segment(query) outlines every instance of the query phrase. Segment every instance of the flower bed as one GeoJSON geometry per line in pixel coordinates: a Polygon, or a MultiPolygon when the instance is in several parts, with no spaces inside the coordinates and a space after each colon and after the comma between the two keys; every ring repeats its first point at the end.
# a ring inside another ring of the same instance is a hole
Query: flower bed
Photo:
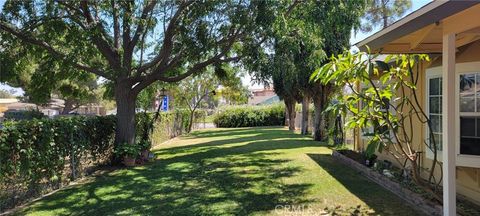
{"type": "Polygon", "coordinates": [[[419,194],[412,191],[404,187],[399,183],[394,181],[391,179],[352,159],[342,154],[337,151],[333,151],[332,157],[338,161],[360,172],[360,173],[374,182],[385,188],[398,196],[417,208],[421,211],[428,215],[442,215],[442,206],[427,199],[423,197],[419,194]]]}

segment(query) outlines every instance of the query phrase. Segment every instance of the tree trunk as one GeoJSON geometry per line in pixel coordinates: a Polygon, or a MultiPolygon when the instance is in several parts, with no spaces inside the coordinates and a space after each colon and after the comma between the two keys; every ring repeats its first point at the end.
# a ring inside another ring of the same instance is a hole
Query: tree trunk
{"type": "Polygon", "coordinates": [[[135,142],[135,128],[136,124],[135,119],[135,108],[136,98],[137,94],[133,93],[128,85],[117,85],[115,88],[115,96],[117,108],[117,116],[116,114],[117,121],[115,139],[115,144],[119,144],[123,143],[134,144],[135,142]]]}
{"type": "Polygon", "coordinates": [[[388,18],[387,7],[386,4],[388,3],[384,1],[386,0],[382,0],[381,5],[382,3],[382,13],[383,25],[383,29],[387,27],[388,27],[388,18]]]}
{"type": "Polygon", "coordinates": [[[67,99],[65,100],[64,109],[63,109],[61,114],[65,115],[70,113],[73,110],[74,106],[74,101],[69,99],[67,99]]]}
{"type": "Polygon", "coordinates": [[[313,138],[316,141],[321,141],[326,138],[325,137],[324,129],[325,127],[325,122],[323,114],[322,116],[323,106],[322,95],[315,95],[313,98],[314,107],[314,111],[313,138]]]}
{"type": "Polygon", "coordinates": [[[290,131],[295,131],[295,120],[296,114],[295,107],[296,103],[294,99],[289,99],[285,98],[284,101],[286,109],[286,115],[289,128],[290,131]]]}
{"type": "Polygon", "coordinates": [[[289,120],[290,116],[289,118],[289,113],[287,105],[287,103],[284,99],[285,107],[285,124],[283,125],[288,126],[289,126],[289,120]]]}
{"type": "Polygon", "coordinates": [[[308,134],[308,118],[309,114],[310,98],[308,95],[306,95],[303,97],[302,104],[302,113],[301,130],[301,134],[305,135],[308,134]]]}
{"type": "Polygon", "coordinates": [[[193,109],[190,114],[189,123],[188,129],[187,133],[190,133],[191,132],[193,127],[193,123],[195,112],[197,110],[193,109]]]}

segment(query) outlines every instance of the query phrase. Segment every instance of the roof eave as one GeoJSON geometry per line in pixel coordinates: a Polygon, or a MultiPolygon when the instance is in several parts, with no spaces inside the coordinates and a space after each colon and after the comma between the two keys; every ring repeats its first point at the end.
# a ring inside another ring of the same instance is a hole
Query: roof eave
{"type": "Polygon", "coordinates": [[[361,41],[354,44],[362,51],[367,51],[367,45],[371,51],[376,51],[384,45],[388,43],[420,29],[426,26],[440,21],[443,19],[468,8],[480,2],[476,1],[434,1],[415,11],[384,29],[383,29],[361,41]]]}

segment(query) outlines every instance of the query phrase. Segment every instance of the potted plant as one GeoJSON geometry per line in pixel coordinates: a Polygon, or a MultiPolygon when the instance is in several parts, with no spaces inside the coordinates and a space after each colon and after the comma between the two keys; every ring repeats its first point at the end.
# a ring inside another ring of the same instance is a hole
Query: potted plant
{"type": "Polygon", "coordinates": [[[151,141],[147,140],[142,140],[144,141],[139,141],[141,142],[137,145],[140,147],[141,151],[141,159],[147,161],[149,159],[149,155],[151,146],[152,146],[151,141]]]}
{"type": "Polygon", "coordinates": [[[127,143],[126,143],[119,145],[115,150],[115,155],[116,153],[119,157],[123,157],[123,164],[126,166],[130,167],[135,165],[135,160],[139,153],[139,149],[140,150],[138,145],[131,145],[127,143]]]}

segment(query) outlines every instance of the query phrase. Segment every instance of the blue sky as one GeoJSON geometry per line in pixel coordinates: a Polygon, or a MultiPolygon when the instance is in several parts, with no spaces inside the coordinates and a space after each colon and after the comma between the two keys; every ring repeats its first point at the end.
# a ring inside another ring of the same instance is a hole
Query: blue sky
{"type": "MultiPolygon", "coordinates": [[[[379,30],[380,29],[376,29],[371,32],[367,33],[359,32],[358,31],[356,35],[354,34],[353,33],[350,39],[351,44],[354,44],[362,40],[379,30]]],[[[412,12],[416,10],[430,2],[432,1],[430,0],[412,0],[412,8],[407,14],[412,12]]],[[[260,88],[264,87],[262,85],[254,84],[251,83],[251,78],[247,75],[247,76],[242,78],[243,83],[251,88],[260,88]]],[[[0,83],[0,89],[8,90],[12,89],[10,86],[0,83]]],[[[5,2],[5,0],[0,0],[0,9],[2,9],[5,2]]],[[[15,94],[20,95],[24,92],[20,89],[14,89],[18,92],[15,94]]]]}

